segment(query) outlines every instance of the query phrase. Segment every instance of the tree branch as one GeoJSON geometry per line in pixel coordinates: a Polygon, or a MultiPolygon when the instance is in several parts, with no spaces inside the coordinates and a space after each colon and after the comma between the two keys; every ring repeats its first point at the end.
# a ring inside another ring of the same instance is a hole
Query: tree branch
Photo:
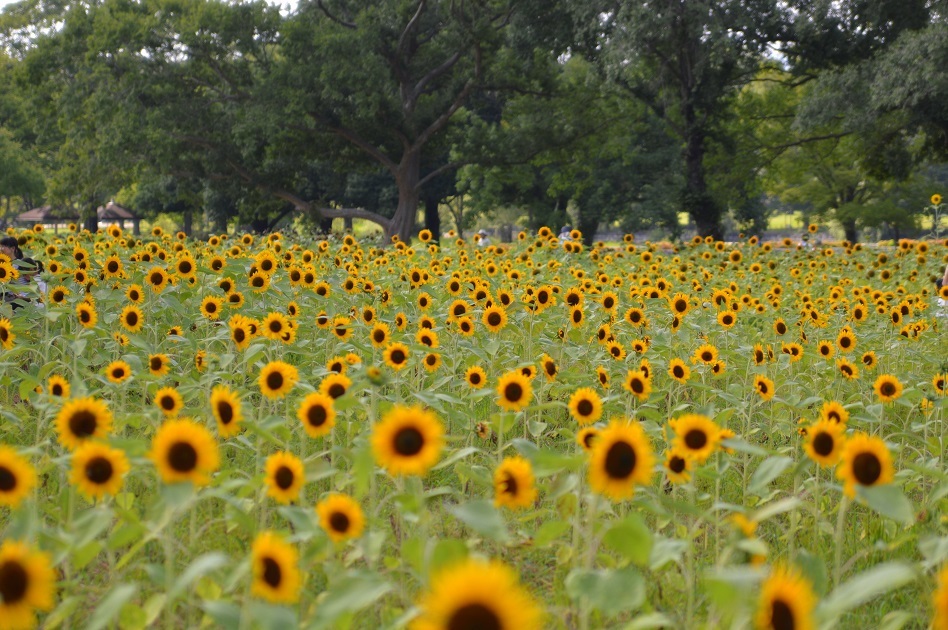
{"type": "Polygon", "coordinates": [[[322,0],[317,0],[317,6],[329,19],[338,24],[346,28],[352,29],[354,30],[358,28],[355,23],[345,21],[331,14],[328,10],[323,4],[322,0]]]}
{"type": "Polygon", "coordinates": [[[475,46],[474,52],[475,58],[475,74],[473,78],[467,81],[447,110],[436,119],[423,131],[418,135],[412,147],[413,150],[418,150],[428,142],[433,135],[445,127],[452,117],[463,104],[472,90],[476,82],[481,76],[481,52],[479,47],[475,46]]]}
{"type": "Polygon", "coordinates": [[[430,71],[417,82],[409,97],[407,102],[403,104],[405,111],[409,113],[414,110],[415,105],[426,87],[432,81],[438,78],[453,67],[461,59],[461,51],[457,51],[450,57],[441,64],[430,71]]]}
{"type": "Polygon", "coordinates": [[[396,60],[401,58],[404,55],[405,47],[410,40],[413,31],[417,25],[426,6],[428,0],[421,0],[415,13],[406,26],[400,35],[399,40],[396,46],[395,55],[396,60]]]}

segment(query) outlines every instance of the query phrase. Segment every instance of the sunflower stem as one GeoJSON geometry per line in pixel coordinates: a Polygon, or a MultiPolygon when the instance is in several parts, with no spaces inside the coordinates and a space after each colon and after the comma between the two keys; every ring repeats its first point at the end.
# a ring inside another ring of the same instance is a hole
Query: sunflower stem
{"type": "Polygon", "coordinates": [[[839,585],[841,576],[843,543],[842,539],[844,534],[843,529],[845,522],[845,518],[850,501],[849,496],[843,495],[842,500],[838,508],[837,521],[834,539],[834,557],[833,584],[834,588],[839,585]]]}

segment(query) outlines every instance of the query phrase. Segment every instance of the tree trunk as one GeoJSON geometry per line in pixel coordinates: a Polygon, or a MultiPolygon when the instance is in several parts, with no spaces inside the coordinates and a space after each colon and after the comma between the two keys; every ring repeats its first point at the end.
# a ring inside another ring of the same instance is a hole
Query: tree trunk
{"type": "Polygon", "coordinates": [[[440,241],[441,233],[441,225],[439,212],[440,200],[429,197],[425,197],[425,228],[431,232],[434,241],[440,241]]]}
{"type": "Polygon", "coordinates": [[[410,242],[414,230],[419,200],[418,183],[420,179],[420,153],[416,151],[408,151],[403,157],[396,174],[396,183],[398,190],[398,204],[386,234],[387,239],[395,236],[405,242],[410,242]]]}
{"type": "Polygon", "coordinates": [[[582,234],[582,242],[588,247],[592,247],[599,223],[598,216],[587,216],[594,213],[584,213],[582,208],[580,208],[577,226],[582,234]]]}
{"type": "Polygon", "coordinates": [[[183,231],[189,238],[192,234],[193,226],[193,210],[189,208],[183,211],[183,231]]]}
{"type": "Polygon", "coordinates": [[[717,240],[723,240],[723,232],[721,224],[721,209],[708,192],[703,161],[705,153],[705,135],[703,130],[697,126],[692,105],[685,105],[686,142],[684,152],[686,182],[682,197],[683,207],[691,216],[695,222],[698,234],[702,236],[711,236],[717,240]]]}
{"type": "Polygon", "coordinates": [[[841,222],[844,230],[845,239],[854,245],[858,240],[858,230],[856,225],[856,221],[853,219],[841,222]]]}

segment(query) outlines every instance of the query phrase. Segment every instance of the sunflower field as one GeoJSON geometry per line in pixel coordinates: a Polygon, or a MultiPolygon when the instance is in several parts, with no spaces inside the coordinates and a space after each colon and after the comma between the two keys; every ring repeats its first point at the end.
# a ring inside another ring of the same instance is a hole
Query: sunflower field
{"type": "Polygon", "coordinates": [[[682,245],[625,242],[584,246],[578,233],[562,242],[547,228],[498,246],[420,233],[413,243],[360,242],[352,236],[294,240],[285,235],[218,235],[199,242],[157,229],[145,239],[119,230],[54,234],[39,227],[16,233],[24,250],[46,261],[47,294],[20,282],[15,264],[0,260],[0,293],[24,295],[0,315],[0,628],[381,628],[523,630],[538,628],[948,628],[948,336],[948,311],[933,282],[948,260],[948,241],[802,247],[786,242],[694,240],[682,245]]]}

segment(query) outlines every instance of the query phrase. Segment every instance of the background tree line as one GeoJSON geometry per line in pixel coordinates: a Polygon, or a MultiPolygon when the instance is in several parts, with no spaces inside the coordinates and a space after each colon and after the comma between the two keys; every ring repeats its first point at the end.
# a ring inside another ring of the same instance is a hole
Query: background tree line
{"type": "Polygon", "coordinates": [[[463,233],[477,216],[535,227],[576,221],[589,240],[601,226],[619,224],[624,231],[658,227],[678,237],[684,211],[700,234],[722,237],[728,229],[760,233],[774,209],[790,209],[837,222],[851,241],[865,228],[882,228],[896,236],[918,232],[931,195],[948,183],[948,107],[946,2],[915,0],[652,0],[634,3],[599,0],[303,0],[290,12],[264,2],[227,3],[216,0],[25,0],[5,7],[0,19],[0,222],[41,202],[75,208],[93,225],[95,208],[116,197],[146,216],[174,212],[187,232],[198,222],[209,231],[234,225],[266,231],[292,215],[316,226],[336,218],[372,220],[388,234],[409,238],[420,220],[437,235],[449,227],[463,233]],[[448,211],[452,225],[441,227],[439,208],[448,211]]]}

